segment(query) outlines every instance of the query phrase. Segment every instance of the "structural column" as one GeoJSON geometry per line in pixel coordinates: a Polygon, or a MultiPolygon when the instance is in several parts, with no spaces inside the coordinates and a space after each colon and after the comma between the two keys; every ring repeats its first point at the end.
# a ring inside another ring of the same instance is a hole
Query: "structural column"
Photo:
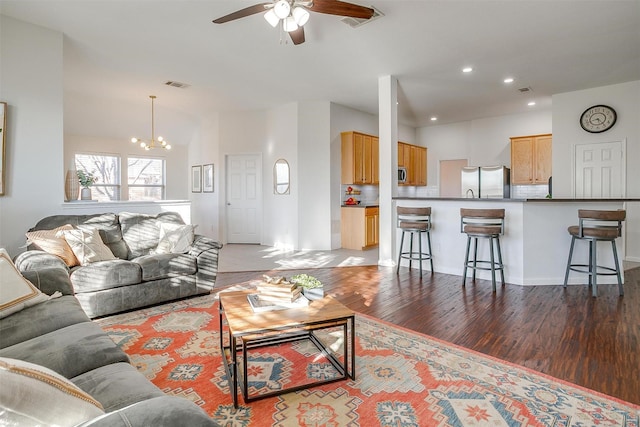
{"type": "Polygon", "coordinates": [[[378,83],[379,101],[379,223],[379,265],[394,266],[395,262],[396,244],[394,218],[394,204],[392,198],[397,192],[397,153],[398,131],[397,108],[397,79],[392,76],[381,76],[378,83]]]}

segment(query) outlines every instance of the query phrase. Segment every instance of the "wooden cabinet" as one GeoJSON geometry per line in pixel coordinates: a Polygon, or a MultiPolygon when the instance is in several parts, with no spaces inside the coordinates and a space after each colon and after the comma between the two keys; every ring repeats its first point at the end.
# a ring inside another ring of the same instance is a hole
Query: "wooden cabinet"
{"type": "Polygon", "coordinates": [[[379,143],[378,137],[351,131],[341,133],[342,174],[341,183],[346,184],[377,185],[379,182],[379,143]]]}
{"type": "Polygon", "coordinates": [[[427,186],[427,149],[424,147],[398,142],[398,166],[406,168],[407,174],[407,180],[403,183],[399,183],[399,185],[412,186],[427,186]]]}
{"type": "Polygon", "coordinates": [[[341,207],[341,244],[342,248],[359,250],[379,245],[379,207],[341,207]]]}
{"type": "Polygon", "coordinates": [[[519,185],[526,184],[547,184],[552,171],[552,134],[537,135],[516,137],[511,137],[511,184],[519,185]]]}

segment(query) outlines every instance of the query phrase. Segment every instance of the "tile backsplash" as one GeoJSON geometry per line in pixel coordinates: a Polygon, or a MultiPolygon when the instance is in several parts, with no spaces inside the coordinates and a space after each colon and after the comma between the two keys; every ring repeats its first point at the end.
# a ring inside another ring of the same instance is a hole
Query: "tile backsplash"
{"type": "Polygon", "coordinates": [[[542,185],[512,185],[511,190],[511,198],[518,199],[522,199],[545,198],[548,193],[548,185],[544,184],[542,185]]]}

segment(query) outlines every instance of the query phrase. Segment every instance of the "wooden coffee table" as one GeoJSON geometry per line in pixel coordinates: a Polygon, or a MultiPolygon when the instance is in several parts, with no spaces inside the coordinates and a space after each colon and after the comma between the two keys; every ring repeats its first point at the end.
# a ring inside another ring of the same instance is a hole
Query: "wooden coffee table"
{"type": "Polygon", "coordinates": [[[347,378],[355,379],[355,313],[328,295],[320,300],[311,301],[309,305],[301,308],[295,308],[255,313],[247,300],[247,294],[257,293],[255,290],[224,292],[219,293],[220,339],[221,352],[235,408],[238,404],[238,384],[242,390],[244,401],[249,402],[268,397],[332,382],[343,380],[347,378]],[[340,375],[334,378],[327,379],[249,397],[247,366],[249,349],[264,347],[299,340],[310,340],[330,362],[340,375]],[[344,348],[342,358],[335,356],[314,332],[319,330],[337,327],[342,327],[344,348]],[[238,357],[240,353],[243,367],[239,366],[238,357]],[[226,332],[229,345],[224,344],[226,332]]]}

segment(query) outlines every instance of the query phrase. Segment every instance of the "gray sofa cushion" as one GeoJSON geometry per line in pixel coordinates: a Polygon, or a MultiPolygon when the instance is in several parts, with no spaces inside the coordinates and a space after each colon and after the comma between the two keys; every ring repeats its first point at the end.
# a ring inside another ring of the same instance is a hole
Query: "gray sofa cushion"
{"type": "Polygon", "coordinates": [[[83,224],[83,228],[91,227],[100,230],[100,235],[103,241],[110,249],[115,256],[122,259],[127,259],[128,249],[122,238],[122,234],[117,214],[111,213],[103,213],[105,214],[83,215],[55,215],[44,218],[37,223],[30,231],[35,230],[46,230],[53,229],[59,226],[67,224],[77,227],[83,224]]]}
{"type": "Polygon", "coordinates": [[[47,267],[41,269],[26,271],[22,271],[21,274],[42,292],[48,295],[52,295],[57,291],[65,295],[73,295],[74,293],[73,287],[70,281],[68,271],[57,267],[47,267]]]}
{"type": "Polygon", "coordinates": [[[197,269],[195,257],[183,254],[160,254],[158,255],[148,255],[139,257],[132,260],[132,262],[137,263],[140,267],[142,271],[142,281],[148,281],[179,276],[196,274],[197,269]]]}
{"type": "Polygon", "coordinates": [[[89,322],[89,319],[82,309],[77,299],[72,296],[63,296],[38,304],[6,317],[0,321],[0,348],[10,347],[16,344],[74,324],[85,322],[89,322]]]}
{"type": "Polygon", "coordinates": [[[116,260],[101,261],[89,264],[85,266],[79,267],[73,269],[70,276],[71,282],[74,286],[76,293],[92,292],[112,288],[140,283],[142,278],[141,267],[136,263],[125,260],[116,259],[116,260]]]}
{"type": "Polygon", "coordinates": [[[173,396],[163,396],[140,402],[120,410],[106,414],[95,419],[79,425],[78,427],[134,427],[167,426],[210,427],[220,426],[201,409],[186,399],[173,396]]]}
{"type": "Polygon", "coordinates": [[[105,365],[120,362],[128,362],[128,357],[97,324],[90,322],[83,322],[71,325],[25,341],[20,342],[0,350],[0,356],[18,359],[44,366],[62,375],[68,379],[105,365]]]}
{"type": "Polygon", "coordinates": [[[100,402],[106,412],[114,411],[140,401],[164,395],[162,391],[145,378],[136,368],[128,363],[114,363],[89,371],[71,379],[74,384],[100,402]]]}
{"type": "Polygon", "coordinates": [[[149,215],[137,213],[130,213],[122,212],[119,216],[123,238],[129,249],[128,259],[132,259],[149,254],[158,246],[160,230],[157,222],[179,224],[185,224],[182,218],[177,212],[164,212],[157,215],[149,215]]]}

